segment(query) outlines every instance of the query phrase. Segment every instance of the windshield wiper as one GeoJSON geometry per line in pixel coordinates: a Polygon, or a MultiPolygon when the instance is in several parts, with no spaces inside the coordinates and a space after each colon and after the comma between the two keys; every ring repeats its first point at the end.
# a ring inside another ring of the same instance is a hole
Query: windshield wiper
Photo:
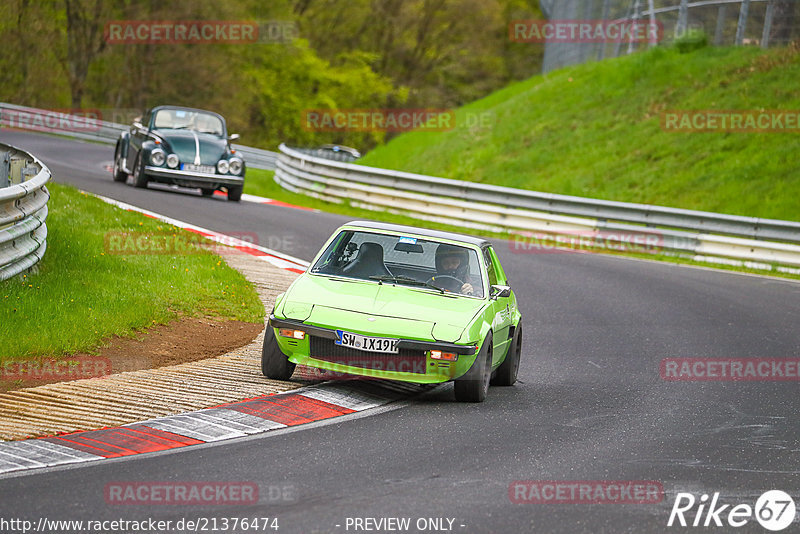
{"type": "Polygon", "coordinates": [[[443,294],[446,293],[444,289],[436,286],[426,281],[424,282],[411,277],[400,275],[395,276],[391,275],[377,275],[369,277],[375,279],[382,283],[385,282],[406,283],[412,285],[422,286],[437,290],[443,294]]]}

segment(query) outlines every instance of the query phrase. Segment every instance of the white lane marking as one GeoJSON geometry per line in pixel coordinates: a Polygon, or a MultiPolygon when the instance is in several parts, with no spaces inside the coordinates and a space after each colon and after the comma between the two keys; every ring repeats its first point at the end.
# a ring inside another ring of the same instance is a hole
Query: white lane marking
{"type": "Polygon", "coordinates": [[[182,221],[123,202],[86,191],[81,192],[94,196],[107,203],[126,210],[135,211],[174,226],[197,232],[217,242],[227,245],[239,247],[243,247],[245,252],[250,248],[268,255],[266,256],[257,256],[282,269],[293,269],[305,271],[309,265],[307,261],[270,249],[211,230],[182,221]]]}
{"type": "Polygon", "coordinates": [[[326,402],[356,411],[360,411],[389,403],[392,400],[388,398],[383,398],[354,390],[321,388],[313,386],[302,390],[299,394],[306,397],[326,402]]]}
{"type": "Polygon", "coordinates": [[[247,433],[230,427],[213,419],[194,412],[143,421],[141,425],[166,431],[207,442],[219,441],[248,435],[247,433]]]}
{"type": "Polygon", "coordinates": [[[274,429],[286,427],[288,425],[234,410],[223,408],[211,408],[194,412],[199,416],[207,418],[210,421],[249,434],[254,434],[274,429]]]}

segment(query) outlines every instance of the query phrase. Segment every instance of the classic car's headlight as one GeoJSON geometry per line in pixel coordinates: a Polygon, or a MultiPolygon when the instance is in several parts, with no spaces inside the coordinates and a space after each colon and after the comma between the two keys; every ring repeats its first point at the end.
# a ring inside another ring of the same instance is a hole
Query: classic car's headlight
{"type": "Polygon", "coordinates": [[[231,158],[229,161],[229,168],[231,174],[239,175],[241,173],[243,166],[243,161],[238,158],[231,158]]]}
{"type": "Polygon", "coordinates": [[[224,174],[228,173],[229,169],[229,165],[227,160],[220,160],[217,164],[217,169],[220,174],[224,174]]]}
{"type": "Polygon", "coordinates": [[[168,167],[173,168],[177,167],[179,163],[179,159],[177,155],[175,154],[169,154],[166,159],[166,160],[168,167]]]}
{"type": "Polygon", "coordinates": [[[158,166],[163,165],[166,159],[166,155],[164,151],[160,148],[156,148],[151,152],[150,156],[150,160],[151,164],[158,166]]]}

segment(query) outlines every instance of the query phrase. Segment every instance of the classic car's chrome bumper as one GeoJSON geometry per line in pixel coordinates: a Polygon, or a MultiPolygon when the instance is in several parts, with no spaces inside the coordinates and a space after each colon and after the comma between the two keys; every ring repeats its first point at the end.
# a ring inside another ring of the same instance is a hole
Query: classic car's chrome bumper
{"type": "Polygon", "coordinates": [[[145,166],[145,174],[167,178],[173,178],[179,180],[183,179],[195,182],[201,182],[210,184],[239,185],[243,184],[244,180],[243,176],[238,176],[214,174],[210,174],[186,171],[177,169],[170,169],[162,167],[145,166]]]}

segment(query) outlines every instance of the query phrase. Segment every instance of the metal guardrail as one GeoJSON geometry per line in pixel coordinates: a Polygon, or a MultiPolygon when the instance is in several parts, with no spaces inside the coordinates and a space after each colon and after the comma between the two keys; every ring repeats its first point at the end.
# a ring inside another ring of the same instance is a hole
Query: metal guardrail
{"type": "Polygon", "coordinates": [[[503,232],[538,232],[546,234],[573,236],[589,232],[616,232],[657,238],[661,250],[700,256],[782,265],[800,266],[800,223],[796,222],[737,216],[649,205],[610,201],[530,191],[363,166],[315,157],[281,144],[275,175],[276,182],[286,189],[337,203],[345,201],[360,207],[410,214],[417,218],[471,228],[503,232]]]}
{"type": "MultiPolygon", "coordinates": [[[[5,103],[0,103],[0,126],[9,124],[18,129],[24,129],[57,134],[73,138],[113,145],[117,142],[121,133],[130,130],[130,125],[127,125],[99,120],[90,120],[88,124],[85,118],[56,111],[33,108],[5,103]],[[76,123],[82,127],[76,128],[76,123]]],[[[230,146],[241,153],[249,167],[270,170],[274,170],[278,154],[270,151],[236,144],[230,146]]]]}
{"type": "Polygon", "coordinates": [[[45,222],[48,212],[47,203],[50,196],[45,184],[51,179],[50,171],[35,156],[9,145],[0,144],[0,231],[0,280],[6,280],[34,266],[44,255],[46,248],[47,228],[45,222]]]}

